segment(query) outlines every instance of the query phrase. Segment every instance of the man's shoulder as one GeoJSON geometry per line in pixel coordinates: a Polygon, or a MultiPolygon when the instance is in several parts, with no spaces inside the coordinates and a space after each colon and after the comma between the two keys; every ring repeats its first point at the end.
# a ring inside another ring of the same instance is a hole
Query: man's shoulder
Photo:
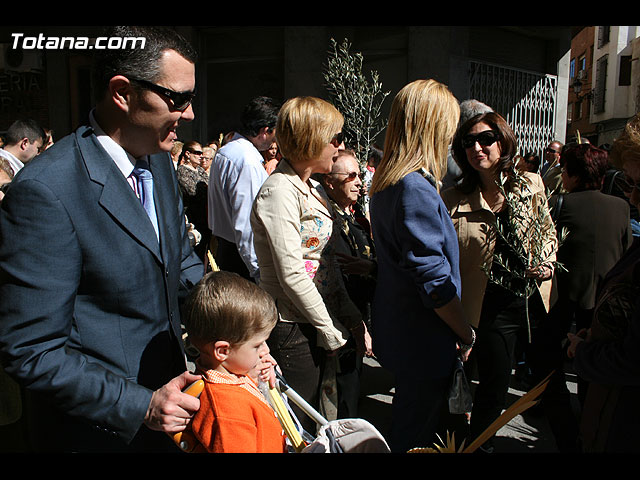
{"type": "Polygon", "coordinates": [[[227,160],[232,162],[240,167],[246,164],[253,166],[257,164],[261,164],[261,157],[260,153],[252,143],[243,137],[234,140],[222,146],[216,155],[217,157],[219,155],[227,160]]]}

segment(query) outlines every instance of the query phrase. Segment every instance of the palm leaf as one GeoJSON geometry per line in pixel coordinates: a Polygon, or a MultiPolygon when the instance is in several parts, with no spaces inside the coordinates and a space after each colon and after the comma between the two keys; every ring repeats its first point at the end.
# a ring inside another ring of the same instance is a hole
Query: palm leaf
{"type": "Polygon", "coordinates": [[[538,403],[538,397],[542,394],[546,387],[553,372],[553,370],[546,378],[515,402],[507,409],[480,435],[462,452],[465,453],[472,453],[489,439],[501,428],[519,414],[538,403]]]}

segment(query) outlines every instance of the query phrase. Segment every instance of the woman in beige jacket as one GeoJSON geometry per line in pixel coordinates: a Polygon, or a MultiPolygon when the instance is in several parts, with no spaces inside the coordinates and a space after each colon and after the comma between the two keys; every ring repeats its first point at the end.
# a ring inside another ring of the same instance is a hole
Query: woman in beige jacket
{"type": "MultiPolygon", "coordinates": [[[[449,210],[458,235],[462,291],[461,301],[471,324],[477,328],[477,341],[472,356],[477,364],[479,384],[475,392],[470,429],[470,439],[477,437],[499,416],[505,405],[516,341],[529,327],[524,298],[514,293],[525,289],[525,280],[513,278],[507,288],[489,279],[489,270],[494,278],[506,278],[509,272],[500,265],[499,260],[508,261],[512,272],[518,268],[536,281],[537,291],[529,300],[532,310],[543,307],[547,313],[552,302],[552,281],[557,243],[555,231],[549,212],[543,183],[537,174],[525,173],[518,178],[513,170],[513,159],[517,146],[515,134],[501,116],[493,112],[474,117],[461,125],[453,141],[453,154],[462,171],[461,182],[442,193],[443,200],[449,210]],[[524,199],[526,221],[520,222],[513,233],[528,254],[533,252],[525,247],[534,244],[527,236],[526,222],[538,216],[542,227],[540,235],[544,261],[537,265],[524,265],[520,258],[497,231],[497,225],[508,226],[514,215],[499,187],[500,178],[507,178],[505,189],[524,199]]],[[[492,446],[489,441],[484,447],[491,450],[492,446]]]]}
{"type": "MultiPolygon", "coordinates": [[[[364,332],[362,317],[356,306],[350,301],[336,260],[324,250],[331,236],[333,224],[331,210],[319,184],[310,177],[316,173],[330,173],[339,148],[344,148],[342,137],[343,117],[331,104],[313,97],[297,97],[287,101],[281,108],[276,125],[276,136],[283,158],[261,188],[254,202],[251,217],[255,248],[260,270],[260,286],[275,298],[280,318],[268,341],[271,352],[291,387],[313,406],[319,408],[319,388],[322,369],[327,355],[335,355],[354,332],[364,332]]],[[[306,430],[313,434],[315,425],[301,412],[293,408],[306,430]]]]}

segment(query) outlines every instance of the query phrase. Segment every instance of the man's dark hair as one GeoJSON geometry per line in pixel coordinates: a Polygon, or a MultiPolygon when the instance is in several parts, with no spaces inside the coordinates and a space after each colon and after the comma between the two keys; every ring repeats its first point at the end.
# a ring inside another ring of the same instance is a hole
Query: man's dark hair
{"type": "Polygon", "coordinates": [[[244,108],[241,119],[243,131],[241,133],[248,137],[255,137],[259,132],[261,128],[266,127],[270,129],[275,127],[280,106],[274,99],[264,96],[260,96],[251,100],[244,108]]]}
{"type": "Polygon", "coordinates": [[[26,138],[32,143],[39,139],[44,140],[46,136],[44,129],[33,119],[20,119],[13,122],[13,123],[9,128],[4,136],[6,145],[16,145],[25,138],[26,138]]]}
{"type": "Polygon", "coordinates": [[[92,74],[94,94],[94,99],[99,102],[104,96],[109,80],[116,75],[140,79],[155,83],[160,75],[160,59],[165,50],[173,50],[190,62],[196,64],[197,54],[188,41],[171,28],[167,27],[143,26],[118,26],[109,28],[102,36],[109,38],[116,37],[123,38],[145,38],[144,48],[138,43],[132,43],[130,48],[106,49],[94,49],[93,68],[92,74]]]}

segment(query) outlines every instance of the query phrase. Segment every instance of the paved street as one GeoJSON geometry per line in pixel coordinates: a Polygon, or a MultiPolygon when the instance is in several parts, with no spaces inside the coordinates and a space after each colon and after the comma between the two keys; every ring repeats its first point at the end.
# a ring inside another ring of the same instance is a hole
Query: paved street
{"type": "MultiPolygon", "coordinates": [[[[495,442],[495,453],[554,453],[558,452],[555,441],[545,418],[526,411],[519,415],[498,431],[495,442]]],[[[377,428],[382,435],[386,438],[390,423],[391,413],[391,401],[393,393],[393,381],[391,375],[374,360],[366,358],[363,372],[360,411],[360,417],[368,421],[377,428]]],[[[509,402],[515,401],[526,392],[513,377],[512,387],[509,391],[509,402]]],[[[569,373],[567,383],[570,391],[575,395],[575,383],[569,373]]],[[[456,439],[456,443],[460,444],[460,439],[456,439]]]]}

